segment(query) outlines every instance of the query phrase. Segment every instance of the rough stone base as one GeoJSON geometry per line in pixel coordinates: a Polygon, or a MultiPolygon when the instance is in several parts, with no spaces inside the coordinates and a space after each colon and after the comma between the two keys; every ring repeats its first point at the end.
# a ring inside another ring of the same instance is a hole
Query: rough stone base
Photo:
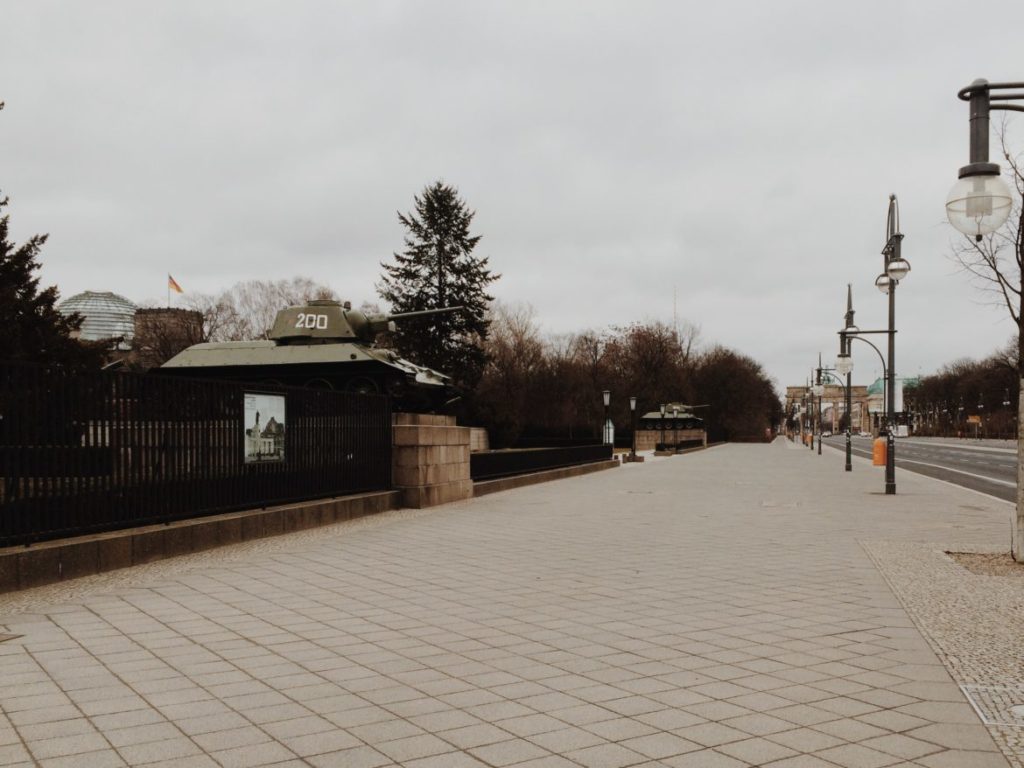
{"type": "Polygon", "coordinates": [[[454,417],[436,415],[399,413],[394,415],[393,438],[393,486],[402,493],[402,505],[416,509],[473,498],[473,484],[470,478],[470,456],[471,428],[456,426],[454,417]]]}

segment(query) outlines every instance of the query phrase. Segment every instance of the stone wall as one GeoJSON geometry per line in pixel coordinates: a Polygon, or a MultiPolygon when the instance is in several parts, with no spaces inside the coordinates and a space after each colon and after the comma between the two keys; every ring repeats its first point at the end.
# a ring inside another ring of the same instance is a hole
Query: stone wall
{"type": "Polygon", "coordinates": [[[473,494],[473,485],[470,475],[470,428],[456,426],[454,417],[440,415],[396,413],[393,418],[393,487],[402,493],[402,504],[407,507],[420,508],[471,498],[473,494]]]}
{"type": "MultiPolygon", "coordinates": [[[[664,438],[667,443],[699,441],[705,447],[707,443],[705,429],[681,429],[674,431],[667,428],[664,431],[664,438]]],[[[644,430],[640,429],[636,434],[636,451],[654,450],[656,443],[660,443],[662,439],[662,430],[644,430]]]]}

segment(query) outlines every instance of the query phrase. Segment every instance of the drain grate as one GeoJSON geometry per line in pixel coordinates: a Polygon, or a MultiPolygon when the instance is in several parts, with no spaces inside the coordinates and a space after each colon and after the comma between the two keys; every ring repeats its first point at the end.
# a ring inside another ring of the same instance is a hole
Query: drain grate
{"type": "Polygon", "coordinates": [[[1015,727],[1024,727],[1024,683],[1006,686],[993,686],[967,684],[959,686],[985,725],[999,725],[1015,727]]]}

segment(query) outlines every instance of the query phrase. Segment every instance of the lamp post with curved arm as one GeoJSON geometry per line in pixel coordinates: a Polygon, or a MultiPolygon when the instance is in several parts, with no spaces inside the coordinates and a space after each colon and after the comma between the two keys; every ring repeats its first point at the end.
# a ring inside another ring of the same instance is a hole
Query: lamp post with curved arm
{"type": "MultiPolygon", "coordinates": [[[[893,343],[894,329],[884,330],[861,330],[853,325],[852,301],[848,291],[847,327],[840,331],[841,346],[845,344],[846,357],[852,371],[852,359],[850,355],[850,344],[854,339],[869,345],[877,353],[882,365],[884,388],[883,399],[887,404],[887,444],[885,493],[895,495],[894,437],[891,424],[894,419],[894,405],[892,367],[886,365],[886,360],[879,348],[868,339],[863,338],[861,334],[887,334],[890,340],[889,357],[890,365],[894,356],[893,343]]],[[[890,314],[890,325],[894,315],[890,314]]]]}

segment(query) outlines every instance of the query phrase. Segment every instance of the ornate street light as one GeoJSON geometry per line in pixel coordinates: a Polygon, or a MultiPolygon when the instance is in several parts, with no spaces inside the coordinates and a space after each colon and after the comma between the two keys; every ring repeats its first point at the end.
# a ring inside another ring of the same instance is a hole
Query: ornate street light
{"type": "Polygon", "coordinates": [[[613,443],[613,437],[614,431],[610,421],[609,411],[611,394],[609,390],[604,390],[602,393],[604,409],[603,443],[608,444],[613,443]]]}
{"type": "MultiPolygon", "coordinates": [[[[882,251],[884,262],[884,271],[875,281],[876,287],[888,296],[888,328],[884,330],[870,330],[866,331],[845,329],[841,334],[848,339],[857,338],[870,344],[866,339],[860,338],[861,334],[881,333],[888,335],[888,364],[883,359],[883,375],[886,385],[885,399],[886,425],[886,449],[885,493],[891,495],[896,493],[895,474],[895,312],[895,298],[896,288],[901,280],[906,278],[910,271],[910,264],[901,256],[901,245],[904,235],[900,232],[898,203],[895,195],[890,195],[887,217],[887,239],[882,251]]],[[[847,322],[852,326],[852,315],[847,322]]]]}
{"type": "Polygon", "coordinates": [[[840,333],[840,349],[836,364],[836,369],[845,379],[846,418],[847,422],[845,434],[846,449],[845,464],[845,471],[852,471],[852,409],[851,376],[853,368],[853,363],[850,351],[851,340],[847,334],[855,333],[859,330],[854,323],[854,310],[852,306],[852,285],[848,284],[847,308],[844,319],[844,328],[840,333]]]}
{"type": "Polygon", "coordinates": [[[631,460],[636,461],[636,414],[637,396],[630,396],[629,401],[631,414],[632,428],[632,437],[631,460]]]}
{"type": "Polygon", "coordinates": [[[665,449],[665,425],[666,403],[660,404],[661,426],[661,450],[664,451],[665,449]]]}
{"type": "Polygon", "coordinates": [[[998,230],[1008,218],[1013,203],[1010,189],[1001,177],[999,164],[989,162],[989,132],[990,110],[1024,111],[1024,106],[1011,104],[991,104],[992,101],[1008,101],[1024,99],[1024,92],[992,94],[993,92],[1024,87],[1024,82],[1008,83],[990,83],[984,79],[978,79],[958,92],[958,98],[970,104],[970,163],[959,169],[959,180],[952,188],[947,198],[946,207],[948,220],[957,230],[980,241],[986,235],[998,230]]]}
{"type": "Polygon", "coordinates": [[[822,400],[824,392],[824,387],[822,383],[822,373],[821,356],[819,352],[819,361],[815,376],[815,384],[812,389],[813,394],[817,396],[818,400],[818,407],[816,412],[817,422],[818,449],[818,455],[822,454],[822,400]]]}
{"type": "Polygon", "coordinates": [[[677,423],[678,415],[678,405],[673,405],[673,426],[674,446],[674,450],[678,451],[678,421],[677,423]]]}
{"type": "Polygon", "coordinates": [[[887,442],[885,488],[885,494],[896,494],[895,473],[895,334],[895,295],[897,284],[910,273],[910,264],[901,257],[901,243],[904,236],[899,230],[899,212],[897,199],[894,194],[890,195],[887,219],[887,240],[882,252],[884,259],[884,273],[876,281],[876,285],[888,295],[889,303],[888,324],[888,350],[886,408],[886,424],[887,442]],[[884,280],[885,288],[879,285],[884,280]]]}
{"type": "Polygon", "coordinates": [[[984,426],[985,426],[984,417],[984,410],[983,393],[979,393],[978,409],[979,413],[979,422],[978,439],[981,440],[985,433],[984,426]]]}

